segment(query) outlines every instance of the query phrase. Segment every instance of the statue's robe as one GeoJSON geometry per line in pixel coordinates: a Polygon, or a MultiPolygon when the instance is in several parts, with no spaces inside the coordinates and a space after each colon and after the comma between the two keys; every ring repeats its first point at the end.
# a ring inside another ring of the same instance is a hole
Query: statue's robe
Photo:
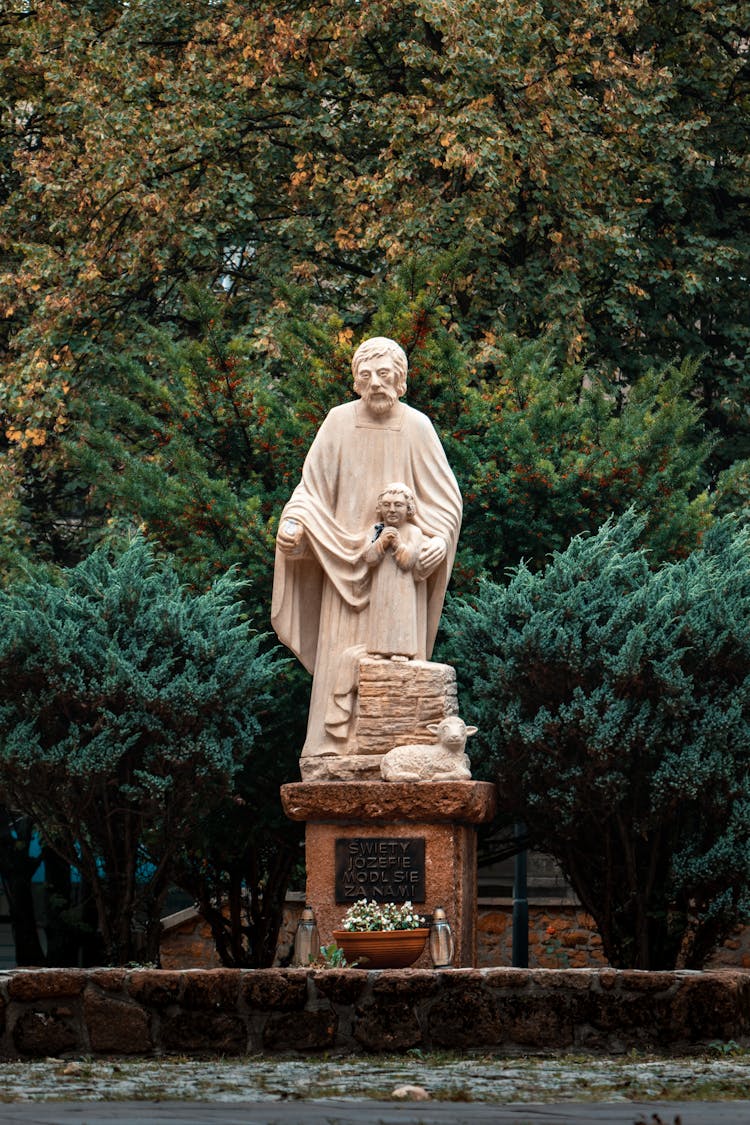
{"type": "Polygon", "coordinates": [[[371,421],[359,400],[334,408],[324,420],[308,453],[299,483],[280,519],[297,519],[306,529],[302,551],[289,556],[277,549],[271,622],[281,641],[293,651],[313,677],[307,736],[302,756],[351,753],[352,716],[345,697],[350,674],[345,664],[366,643],[369,602],[369,573],[362,554],[370,538],[377,498],[386,486],[399,480],[413,490],[417,506],[414,522],[426,537],[442,536],[447,546],[447,556],[418,588],[418,659],[430,659],[459,535],[462,508],[459,488],[431,422],[426,416],[399,401],[389,413],[371,421]]]}
{"type": "Polygon", "coordinates": [[[392,549],[377,552],[377,542],[373,542],[364,554],[370,570],[370,593],[366,645],[367,653],[389,656],[393,654],[414,658],[421,648],[418,615],[421,576],[417,564],[424,539],[423,533],[412,523],[404,522],[399,528],[399,560],[392,549]]]}

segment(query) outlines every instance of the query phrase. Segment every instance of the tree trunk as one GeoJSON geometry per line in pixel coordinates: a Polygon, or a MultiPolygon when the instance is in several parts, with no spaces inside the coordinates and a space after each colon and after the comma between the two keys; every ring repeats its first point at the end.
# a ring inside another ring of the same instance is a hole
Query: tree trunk
{"type": "Polygon", "coordinates": [[[20,966],[34,965],[43,967],[47,962],[39,937],[33,895],[33,877],[41,862],[41,856],[31,857],[30,850],[34,832],[32,823],[29,818],[12,814],[5,806],[0,806],[0,875],[8,901],[11,925],[15,946],[16,963],[20,966]]]}
{"type": "Polygon", "coordinates": [[[47,941],[47,964],[51,966],[76,966],[79,962],[81,939],[80,925],[78,921],[79,908],[74,899],[74,890],[69,863],[50,847],[45,847],[42,852],[45,868],[46,923],[45,930],[47,941]]]}
{"type": "Polygon", "coordinates": [[[20,966],[45,966],[47,962],[39,937],[33,899],[32,882],[32,875],[38,863],[23,868],[19,865],[11,872],[10,879],[5,883],[10,906],[11,924],[15,945],[16,963],[20,966]]]}

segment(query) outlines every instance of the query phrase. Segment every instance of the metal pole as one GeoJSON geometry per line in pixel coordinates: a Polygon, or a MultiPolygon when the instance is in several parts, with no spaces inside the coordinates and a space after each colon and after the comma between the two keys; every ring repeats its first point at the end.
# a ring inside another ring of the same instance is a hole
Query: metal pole
{"type": "MultiPolygon", "coordinates": [[[[512,931],[512,967],[528,968],[528,945],[529,941],[528,928],[527,867],[527,853],[525,849],[517,852],[515,857],[514,866],[512,931]]],[[[525,838],[526,832],[524,822],[517,822],[514,826],[514,836],[517,841],[525,838]]]]}

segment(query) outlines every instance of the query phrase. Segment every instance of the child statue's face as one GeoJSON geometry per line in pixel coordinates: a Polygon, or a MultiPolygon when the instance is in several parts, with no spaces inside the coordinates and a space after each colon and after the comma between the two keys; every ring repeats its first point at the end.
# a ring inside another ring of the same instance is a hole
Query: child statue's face
{"type": "Polygon", "coordinates": [[[383,495],[380,501],[380,511],[383,522],[386,526],[395,527],[399,527],[406,521],[407,515],[407,502],[405,498],[402,494],[388,492],[383,495]]]}

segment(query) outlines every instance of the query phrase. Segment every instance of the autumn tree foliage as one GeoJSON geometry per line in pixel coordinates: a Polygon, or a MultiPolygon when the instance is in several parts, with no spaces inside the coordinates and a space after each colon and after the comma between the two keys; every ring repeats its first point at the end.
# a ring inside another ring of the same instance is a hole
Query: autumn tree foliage
{"type": "MultiPolygon", "coordinates": [[[[463,247],[465,267],[454,276],[450,313],[472,339],[509,329],[525,338],[546,334],[565,362],[587,357],[613,377],[630,383],[659,361],[703,355],[700,396],[724,439],[719,464],[746,453],[745,374],[747,343],[743,262],[747,256],[747,52],[738,3],[664,6],[656,3],[517,4],[492,10],[474,0],[274,5],[138,0],[125,4],[45,0],[31,8],[18,0],[7,5],[3,25],[0,276],[6,373],[2,410],[23,501],[33,512],[28,535],[52,554],[63,548],[57,441],[102,384],[116,379],[112,358],[143,344],[142,323],[173,323],[185,335],[184,280],[231,289],[232,316],[265,338],[280,285],[302,280],[316,288],[318,310],[366,320],[376,294],[404,256],[463,247]]],[[[86,483],[63,498],[68,511],[86,483]]]]}

